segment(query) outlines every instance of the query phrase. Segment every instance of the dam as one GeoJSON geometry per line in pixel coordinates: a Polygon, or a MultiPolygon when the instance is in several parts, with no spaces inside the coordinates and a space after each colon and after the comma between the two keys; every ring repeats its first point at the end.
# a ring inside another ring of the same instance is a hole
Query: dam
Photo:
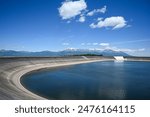
{"type": "MultiPolygon", "coordinates": [[[[25,88],[24,88],[20,82],[20,78],[27,73],[29,73],[29,72],[41,69],[46,69],[63,66],[70,65],[80,64],[87,63],[103,61],[114,61],[115,59],[114,57],[110,57],[94,56],[85,56],[87,57],[81,56],[70,56],[68,57],[10,57],[0,58],[0,99],[4,99],[13,100],[21,99],[26,100],[31,99],[47,99],[33,93],[25,88]]],[[[128,57],[124,59],[127,61],[150,61],[150,58],[132,57],[128,57]]]]}
{"type": "Polygon", "coordinates": [[[45,68],[57,67],[61,66],[78,64],[92,62],[100,61],[105,60],[112,60],[115,58],[111,57],[98,57],[100,56],[94,57],[90,56],[92,57],[75,56],[70,57],[14,57],[0,58],[0,99],[45,99],[31,92],[26,89],[21,85],[20,80],[21,76],[31,71],[32,71],[45,68]]]}

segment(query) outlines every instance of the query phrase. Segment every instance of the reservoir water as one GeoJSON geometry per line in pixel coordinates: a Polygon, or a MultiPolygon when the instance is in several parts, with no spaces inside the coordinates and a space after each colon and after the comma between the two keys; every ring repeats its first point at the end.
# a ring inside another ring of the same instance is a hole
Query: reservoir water
{"type": "Polygon", "coordinates": [[[145,100],[149,99],[150,101],[150,62],[122,62],[109,61],[105,62],[98,62],[68,66],[50,69],[45,70],[41,70],[29,73],[25,75],[21,78],[21,82],[23,86],[34,93],[44,97],[48,99],[60,99],[65,100],[69,99],[84,100],[107,100],[112,99],[119,100],[117,99],[126,100],[138,100],[145,99],[145,100]]]}

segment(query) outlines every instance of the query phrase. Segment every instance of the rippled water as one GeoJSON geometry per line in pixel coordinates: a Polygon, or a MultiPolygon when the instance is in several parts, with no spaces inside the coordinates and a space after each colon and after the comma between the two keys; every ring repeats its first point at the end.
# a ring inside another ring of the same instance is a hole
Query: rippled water
{"type": "Polygon", "coordinates": [[[96,100],[105,99],[103,100],[110,99],[149,99],[150,101],[150,62],[118,62],[108,61],[106,62],[99,62],[84,64],[69,66],[62,67],[53,69],[36,71],[26,75],[21,79],[21,83],[29,90],[37,94],[47,98],[50,99],[79,99],[92,100],[90,99],[96,100]]]}

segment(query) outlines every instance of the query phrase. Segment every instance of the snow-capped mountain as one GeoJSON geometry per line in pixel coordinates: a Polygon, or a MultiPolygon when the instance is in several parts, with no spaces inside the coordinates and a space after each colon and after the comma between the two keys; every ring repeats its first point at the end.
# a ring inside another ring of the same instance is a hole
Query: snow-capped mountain
{"type": "Polygon", "coordinates": [[[97,55],[110,56],[130,56],[128,54],[121,51],[116,51],[109,49],[102,50],[100,49],[74,49],[70,48],[72,49],[67,49],[63,51],[60,52],[63,53],[65,55],[70,55],[85,54],[93,54],[97,55]]]}

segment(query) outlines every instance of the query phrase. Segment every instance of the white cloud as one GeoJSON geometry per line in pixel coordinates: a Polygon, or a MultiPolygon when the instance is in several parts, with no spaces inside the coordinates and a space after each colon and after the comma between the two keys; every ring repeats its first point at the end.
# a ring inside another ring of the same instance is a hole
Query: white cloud
{"type": "Polygon", "coordinates": [[[107,6],[105,6],[102,8],[97,10],[97,12],[104,13],[106,12],[107,8],[107,6]]]}
{"type": "Polygon", "coordinates": [[[107,49],[108,49],[119,52],[122,51],[120,52],[131,53],[129,54],[133,53],[131,54],[145,51],[145,48],[137,49],[121,48],[113,47],[107,46],[109,47],[101,48],[88,48],[91,50],[98,50],[103,51],[107,49]]]}
{"type": "Polygon", "coordinates": [[[63,2],[60,8],[58,8],[60,16],[63,18],[61,19],[69,19],[81,14],[82,12],[82,11],[86,10],[87,6],[86,2],[84,0],[72,1],[68,0],[70,1],[66,0],[67,1],[63,2]]]}
{"type": "Polygon", "coordinates": [[[136,49],[124,48],[120,48],[113,46],[112,46],[108,43],[100,43],[99,45],[103,46],[103,48],[101,48],[102,50],[109,49],[115,51],[120,51],[130,53],[141,52],[147,50],[144,48],[136,49]]]}
{"type": "Polygon", "coordinates": [[[105,5],[103,8],[99,9],[95,9],[87,13],[87,16],[92,16],[96,13],[105,13],[107,9],[107,7],[105,5]]]}
{"type": "Polygon", "coordinates": [[[87,43],[87,45],[91,45],[91,43],[87,43]]]}
{"type": "Polygon", "coordinates": [[[81,43],[82,46],[94,46],[98,45],[98,43],[81,43]]]}
{"type": "Polygon", "coordinates": [[[120,51],[130,53],[138,52],[145,51],[145,48],[138,49],[134,49],[124,48],[120,48],[108,46],[105,48],[103,49],[110,49],[116,51],[120,51]]]}
{"type": "Polygon", "coordinates": [[[76,48],[66,48],[66,50],[74,50],[74,51],[78,49],[76,48]]]}
{"type": "Polygon", "coordinates": [[[98,45],[98,43],[93,43],[94,46],[98,45]]]}
{"type": "Polygon", "coordinates": [[[138,51],[145,51],[145,48],[140,48],[142,49],[138,49],[138,51]]]}
{"type": "Polygon", "coordinates": [[[101,17],[96,20],[99,21],[100,21],[104,18],[101,17]]]}
{"type": "Polygon", "coordinates": [[[107,43],[101,43],[98,45],[105,46],[109,46],[111,44],[107,43]]]}
{"type": "Polygon", "coordinates": [[[89,27],[93,28],[97,28],[97,26],[93,23],[89,25],[91,26],[89,27]]]}
{"type": "Polygon", "coordinates": [[[81,43],[82,46],[86,45],[84,44],[86,43],[81,43]]]}
{"type": "Polygon", "coordinates": [[[94,10],[89,12],[87,15],[88,16],[93,16],[96,11],[95,8],[94,10]]]}
{"type": "Polygon", "coordinates": [[[150,41],[150,39],[140,39],[142,40],[137,40],[125,41],[113,43],[116,44],[122,44],[135,43],[148,42],[150,41]]]}
{"type": "Polygon", "coordinates": [[[125,27],[127,25],[125,20],[124,17],[120,16],[115,16],[117,17],[110,17],[103,20],[101,18],[100,22],[99,20],[97,24],[92,23],[90,26],[92,28],[101,28],[106,27],[104,28],[111,27],[113,28],[111,29],[116,29],[125,27]]]}
{"type": "Polygon", "coordinates": [[[145,51],[145,48],[140,48],[142,49],[116,49],[116,51],[129,52],[138,52],[145,51]]]}
{"type": "Polygon", "coordinates": [[[62,45],[67,46],[70,44],[68,43],[62,43],[62,45]]]}
{"type": "Polygon", "coordinates": [[[79,22],[83,23],[84,21],[85,23],[85,16],[81,16],[79,19],[79,22]]]}

